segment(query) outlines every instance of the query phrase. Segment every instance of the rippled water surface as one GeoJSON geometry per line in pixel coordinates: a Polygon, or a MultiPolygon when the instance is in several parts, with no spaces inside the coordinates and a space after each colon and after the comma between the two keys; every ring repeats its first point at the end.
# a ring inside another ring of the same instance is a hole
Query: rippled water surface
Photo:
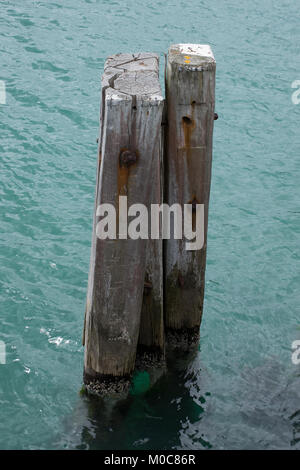
{"type": "Polygon", "coordinates": [[[107,1],[103,0],[11,1],[2,0],[0,7],[0,79],[6,83],[6,105],[0,104],[1,212],[0,249],[1,265],[0,288],[0,340],[6,343],[7,365],[0,365],[0,449],[81,448],[128,449],[300,448],[300,369],[291,360],[291,343],[300,338],[299,205],[300,106],[292,103],[292,82],[300,78],[300,37],[299,4],[295,1],[246,0],[212,1],[107,1]],[[118,52],[154,51],[161,54],[161,69],[168,45],[179,42],[210,43],[217,61],[216,109],[220,118],[215,124],[205,308],[199,351],[191,358],[178,358],[151,391],[142,386],[112,411],[78,394],[82,383],[83,353],[81,339],[88,270],[96,167],[101,73],[106,56],[118,52]]]}

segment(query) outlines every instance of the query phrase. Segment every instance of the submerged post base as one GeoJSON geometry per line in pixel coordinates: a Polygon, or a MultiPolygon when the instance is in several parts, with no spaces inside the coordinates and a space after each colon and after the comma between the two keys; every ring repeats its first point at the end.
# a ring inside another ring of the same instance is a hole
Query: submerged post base
{"type": "Polygon", "coordinates": [[[118,395],[118,397],[124,397],[128,394],[130,387],[131,383],[130,376],[125,376],[119,377],[111,375],[105,375],[101,374],[91,375],[84,372],[83,379],[85,389],[88,394],[95,395],[103,397],[118,395]]]}
{"type": "Polygon", "coordinates": [[[200,326],[195,326],[197,327],[189,328],[174,329],[168,328],[166,331],[166,342],[168,349],[180,349],[183,351],[187,351],[198,347],[199,343],[200,335],[200,326]]]}
{"type": "Polygon", "coordinates": [[[165,359],[165,351],[158,347],[149,347],[142,345],[138,345],[137,349],[137,353],[135,365],[135,369],[137,370],[153,368],[160,368],[164,369],[166,364],[165,359]]]}
{"type": "Polygon", "coordinates": [[[83,375],[84,391],[87,395],[93,395],[102,399],[115,399],[119,400],[126,399],[133,391],[136,374],[143,372],[147,373],[149,378],[149,387],[152,387],[166,371],[166,367],[165,352],[160,349],[162,348],[146,347],[139,345],[137,351],[134,371],[131,375],[119,376],[108,375],[85,371],[83,375]]]}

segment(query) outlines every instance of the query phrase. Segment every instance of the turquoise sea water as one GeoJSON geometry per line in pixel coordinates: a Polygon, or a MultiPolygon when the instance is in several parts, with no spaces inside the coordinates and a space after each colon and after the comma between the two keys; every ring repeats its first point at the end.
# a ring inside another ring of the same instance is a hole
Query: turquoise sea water
{"type": "Polygon", "coordinates": [[[213,1],[107,1],[103,0],[11,1],[2,0],[0,4],[0,79],[6,83],[6,105],[0,104],[0,204],[1,218],[0,241],[0,340],[6,343],[7,363],[0,366],[0,449],[102,448],[107,449],[247,449],[300,448],[300,367],[291,362],[292,342],[300,338],[299,207],[300,106],[292,103],[292,82],[300,78],[300,32],[299,5],[297,1],[245,0],[213,1]],[[179,42],[211,44],[217,61],[216,111],[220,115],[215,127],[205,304],[199,352],[191,359],[179,358],[151,391],[142,386],[111,413],[96,402],[78,395],[82,383],[83,353],[81,342],[89,260],[96,167],[101,74],[105,58],[115,52],[153,51],[161,54],[161,69],[168,45],[179,42]]]}

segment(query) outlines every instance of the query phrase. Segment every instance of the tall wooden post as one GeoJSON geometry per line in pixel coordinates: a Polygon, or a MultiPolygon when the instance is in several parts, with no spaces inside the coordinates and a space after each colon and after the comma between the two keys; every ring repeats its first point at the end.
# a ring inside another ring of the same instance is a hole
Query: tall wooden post
{"type": "MultiPolygon", "coordinates": [[[[158,55],[148,53],[139,54],[118,54],[107,59],[102,80],[102,104],[95,208],[84,334],[85,353],[84,366],[84,381],[89,391],[102,392],[107,382],[114,383],[115,379],[128,378],[134,368],[140,325],[146,267],[147,239],[130,239],[127,235],[127,225],[124,221],[124,212],[119,205],[119,196],[127,196],[127,205],[143,204],[149,207],[149,203],[157,197],[160,203],[160,197],[157,180],[160,174],[161,125],[163,106],[163,101],[158,76],[158,55]],[[99,217],[99,204],[110,203],[115,207],[117,218],[117,239],[100,239],[96,234],[99,217]],[[121,239],[118,239],[119,228],[121,232],[121,239]],[[153,194],[153,184],[157,192],[153,194]],[[119,220],[121,212],[123,219],[119,220]]],[[[160,290],[156,280],[155,293],[160,290]]]]}
{"type": "Polygon", "coordinates": [[[191,341],[197,339],[202,316],[205,276],[207,237],[208,209],[210,189],[212,156],[212,144],[215,98],[215,74],[216,64],[210,47],[206,45],[178,44],[170,47],[168,55],[166,77],[166,93],[168,124],[165,163],[165,201],[170,205],[178,202],[183,208],[183,204],[204,204],[204,244],[201,250],[186,251],[185,240],[170,239],[165,241],[164,250],[165,306],[165,324],[171,338],[177,337],[191,341]]]}
{"type": "MultiPolygon", "coordinates": [[[[146,266],[144,290],[142,309],[138,349],[139,357],[146,365],[148,357],[153,365],[153,361],[160,364],[164,359],[165,355],[165,339],[164,328],[163,305],[163,245],[161,235],[161,227],[159,227],[159,238],[155,239],[149,239],[146,258],[146,266]]],[[[163,201],[163,130],[160,136],[160,161],[156,168],[156,174],[153,174],[152,181],[152,187],[151,204],[161,204],[163,201]]],[[[149,228],[151,223],[151,212],[149,209],[149,228]]]]}

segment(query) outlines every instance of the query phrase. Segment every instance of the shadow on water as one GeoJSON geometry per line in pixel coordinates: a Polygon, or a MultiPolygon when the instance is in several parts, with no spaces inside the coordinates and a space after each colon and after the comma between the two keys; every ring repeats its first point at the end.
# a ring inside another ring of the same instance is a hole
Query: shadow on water
{"type": "Polygon", "coordinates": [[[101,399],[91,396],[80,397],[72,415],[65,423],[64,438],[55,446],[61,448],[118,450],[141,449],[160,450],[180,447],[180,433],[183,424],[189,416],[189,421],[199,421],[204,411],[206,399],[200,392],[201,372],[195,365],[200,355],[197,350],[192,353],[172,353],[168,354],[168,363],[164,374],[150,387],[150,379],[147,371],[142,371],[135,374],[129,395],[125,398],[117,400],[109,399],[101,399]],[[191,390],[196,388],[198,392],[196,401],[192,396],[191,390]]]}

